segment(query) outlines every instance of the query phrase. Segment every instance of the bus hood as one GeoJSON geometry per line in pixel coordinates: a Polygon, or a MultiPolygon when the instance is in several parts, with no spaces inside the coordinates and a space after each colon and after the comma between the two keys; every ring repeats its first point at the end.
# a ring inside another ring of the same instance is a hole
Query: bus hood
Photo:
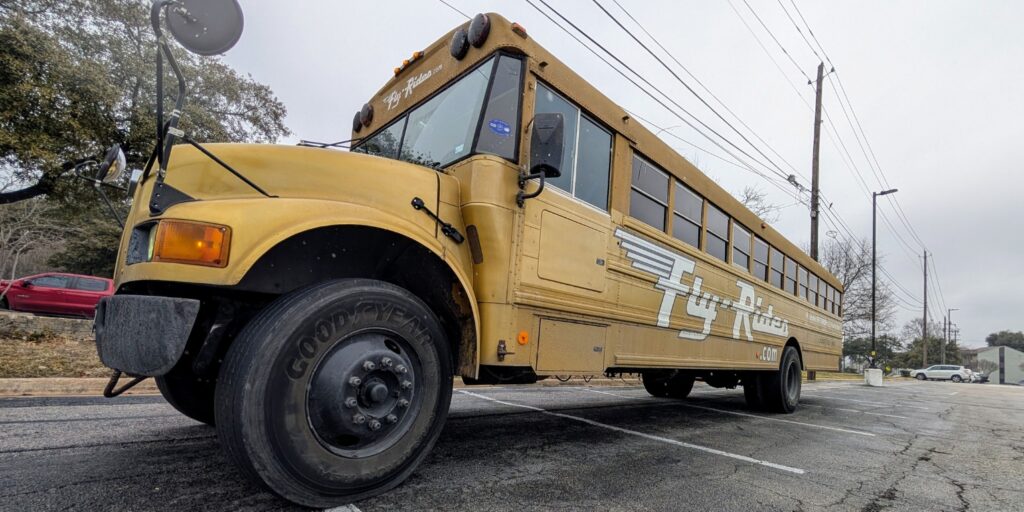
{"type": "MultiPolygon", "coordinates": [[[[348,201],[373,205],[375,195],[407,192],[411,197],[417,195],[430,203],[435,200],[438,183],[437,171],[424,167],[395,160],[330,149],[264,144],[206,144],[205,148],[271,196],[348,201]]],[[[256,198],[265,196],[192,146],[176,145],[171,153],[165,183],[196,200],[256,198]]],[[[155,171],[136,193],[135,205],[149,205],[155,179],[155,171]]]]}

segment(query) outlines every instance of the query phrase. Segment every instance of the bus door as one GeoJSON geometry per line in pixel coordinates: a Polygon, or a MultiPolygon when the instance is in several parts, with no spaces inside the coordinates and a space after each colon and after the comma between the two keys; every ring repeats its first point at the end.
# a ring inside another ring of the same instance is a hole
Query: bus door
{"type": "Polygon", "coordinates": [[[516,288],[516,303],[542,308],[537,329],[537,372],[600,372],[606,367],[604,346],[609,325],[599,319],[613,302],[607,280],[607,259],[613,228],[608,212],[613,134],[590,118],[572,103],[543,84],[537,83],[535,113],[561,112],[565,121],[563,155],[559,178],[547,178],[544,192],[537,198],[525,201],[520,231],[518,282],[516,288]]]}

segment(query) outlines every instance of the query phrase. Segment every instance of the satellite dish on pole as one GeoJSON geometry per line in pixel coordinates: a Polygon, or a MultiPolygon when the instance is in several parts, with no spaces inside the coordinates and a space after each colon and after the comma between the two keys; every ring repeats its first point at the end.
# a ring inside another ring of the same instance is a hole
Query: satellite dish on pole
{"type": "Polygon", "coordinates": [[[244,23],[242,11],[236,0],[176,0],[168,7],[167,24],[169,30],[177,41],[188,50],[199,55],[210,56],[224,53],[234,46],[240,38],[244,23]]]}

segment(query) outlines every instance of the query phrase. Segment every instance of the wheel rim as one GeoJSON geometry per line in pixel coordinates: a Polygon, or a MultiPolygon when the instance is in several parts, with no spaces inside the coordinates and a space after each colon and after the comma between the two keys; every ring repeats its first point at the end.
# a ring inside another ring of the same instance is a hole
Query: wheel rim
{"type": "Polygon", "coordinates": [[[794,403],[799,399],[800,385],[800,371],[798,366],[794,360],[786,369],[786,391],[788,400],[790,403],[794,403]]]}
{"type": "Polygon", "coordinates": [[[307,388],[307,419],[313,433],[323,446],[337,455],[352,458],[368,457],[385,451],[399,441],[411,428],[421,406],[423,393],[423,377],[420,363],[409,343],[395,332],[384,330],[371,330],[353,334],[338,343],[319,361],[307,388]]]}

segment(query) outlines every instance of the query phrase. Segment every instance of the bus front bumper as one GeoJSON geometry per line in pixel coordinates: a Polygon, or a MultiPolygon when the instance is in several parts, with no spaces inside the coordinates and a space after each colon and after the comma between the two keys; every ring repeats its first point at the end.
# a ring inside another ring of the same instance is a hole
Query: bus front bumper
{"type": "Polygon", "coordinates": [[[101,361],[106,366],[130,375],[156,377],[168,373],[181,357],[198,313],[200,304],[198,300],[166,297],[133,295],[116,295],[101,299],[96,309],[95,324],[97,350],[101,361]]]}

